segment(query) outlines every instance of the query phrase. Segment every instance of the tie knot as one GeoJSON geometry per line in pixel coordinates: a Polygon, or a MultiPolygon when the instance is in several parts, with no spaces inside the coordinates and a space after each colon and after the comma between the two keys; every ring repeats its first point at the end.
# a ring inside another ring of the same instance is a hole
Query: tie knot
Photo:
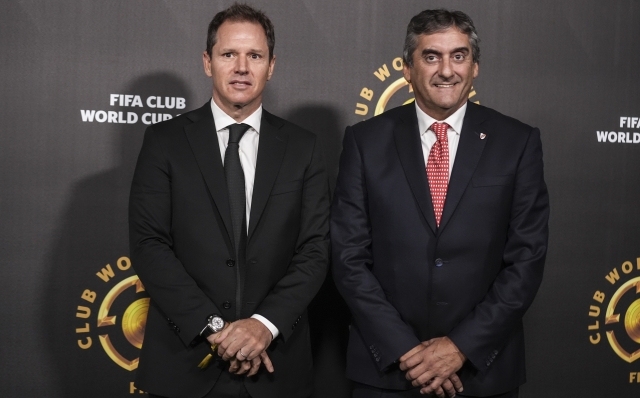
{"type": "Polygon", "coordinates": [[[228,126],[229,132],[229,143],[239,143],[239,142],[243,135],[250,127],[249,125],[242,123],[235,123],[237,124],[232,124],[228,126]]]}
{"type": "Polygon", "coordinates": [[[440,141],[447,140],[447,131],[449,127],[450,126],[446,123],[442,123],[436,122],[432,124],[431,129],[436,135],[438,141],[440,141]]]}

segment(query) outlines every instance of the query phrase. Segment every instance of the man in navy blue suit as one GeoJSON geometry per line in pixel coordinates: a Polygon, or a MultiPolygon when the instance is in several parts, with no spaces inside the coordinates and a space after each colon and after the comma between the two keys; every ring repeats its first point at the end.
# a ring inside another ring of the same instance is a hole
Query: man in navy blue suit
{"type": "Polygon", "coordinates": [[[408,27],[404,50],[404,75],[415,93],[415,103],[404,105],[346,129],[331,219],[334,278],[353,315],[347,357],[347,376],[355,382],[354,397],[410,397],[433,393],[439,396],[518,397],[518,387],[525,382],[523,318],[541,283],[547,248],[549,201],[543,174],[542,150],[539,130],[490,109],[467,101],[479,68],[478,36],[472,21],[465,13],[442,10],[425,10],[414,17],[408,27]]]}

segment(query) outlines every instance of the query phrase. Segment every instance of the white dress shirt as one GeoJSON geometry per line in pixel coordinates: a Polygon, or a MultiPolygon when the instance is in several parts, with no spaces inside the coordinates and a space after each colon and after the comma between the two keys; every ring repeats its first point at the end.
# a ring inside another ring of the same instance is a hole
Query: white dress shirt
{"type": "Polygon", "coordinates": [[[431,149],[437,140],[436,133],[430,129],[431,125],[435,122],[446,123],[450,126],[447,131],[449,154],[449,180],[451,177],[451,173],[458,147],[459,139],[464,117],[467,107],[467,102],[444,121],[436,120],[421,110],[416,102],[415,104],[420,134],[425,165],[426,166],[428,161],[428,157],[431,149]]]}
{"type": "MultiPolygon", "coordinates": [[[[259,135],[263,108],[261,106],[244,120],[240,122],[251,126],[244,134],[239,143],[239,156],[245,179],[246,211],[246,225],[248,230],[257,159],[259,144],[259,135]]],[[[224,166],[224,159],[229,137],[229,125],[237,123],[234,119],[219,108],[212,98],[211,101],[211,106],[219,144],[221,158],[224,166]]],[[[260,321],[269,329],[272,334],[274,339],[279,335],[279,330],[268,320],[259,314],[255,314],[250,317],[260,321]]]]}

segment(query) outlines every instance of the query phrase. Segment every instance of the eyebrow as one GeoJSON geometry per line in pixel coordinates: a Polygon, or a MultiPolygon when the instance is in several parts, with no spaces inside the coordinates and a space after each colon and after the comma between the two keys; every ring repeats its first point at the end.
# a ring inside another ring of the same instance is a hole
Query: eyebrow
{"type": "MultiPolygon", "coordinates": [[[[441,56],[442,52],[429,48],[427,48],[422,51],[422,56],[426,55],[433,54],[441,56]]],[[[468,47],[459,47],[452,50],[451,53],[456,53],[461,52],[467,54],[470,52],[468,47]]]]}
{"type": "MultiPolygon", "coordinates": [[[[239,52],[239,51],[233,48],[223,48],[219,51],[221,51],[221,53],[235,53],[239,52]]],[[[252,49],[248,50],[248,53],[252,53],[261,54],[265,52],[264,50],[260,49],[252,49]]]]}

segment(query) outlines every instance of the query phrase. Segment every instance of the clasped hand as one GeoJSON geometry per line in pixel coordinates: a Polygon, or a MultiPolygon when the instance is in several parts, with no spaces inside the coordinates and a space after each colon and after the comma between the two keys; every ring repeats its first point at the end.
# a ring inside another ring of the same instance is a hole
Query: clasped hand
{"type": "Polygon", "coordinates": [[[245,374],[249,377],[255,375],[258,371],[261,364],[263,363],[268,372],[273,373],[274,369],[266,350],[272,339],[271,333],[262,322],[253,318],[246,318],[229,324],[221,331],[215,334],[210,335],[207,339],[212,345],[217,344],[218,355],[224,360],[230,362],[229,372],[239,375],[245,374]]]}
{"type": "Polygon", "coordinates": [[[462,392],[463,388],[462,384],[455,372],[461,368],[466,358],[448,337],[441,337],[425,341],[415,347],[400,358],[400,369],[406,372],[406,378],[411,381],[413,386],[417,387],[421,386],[421,394],[427,394],[434,392],[438,397],[445,398],[445,393],[450,397],[454,397],[457,392],[462,392]]]}

